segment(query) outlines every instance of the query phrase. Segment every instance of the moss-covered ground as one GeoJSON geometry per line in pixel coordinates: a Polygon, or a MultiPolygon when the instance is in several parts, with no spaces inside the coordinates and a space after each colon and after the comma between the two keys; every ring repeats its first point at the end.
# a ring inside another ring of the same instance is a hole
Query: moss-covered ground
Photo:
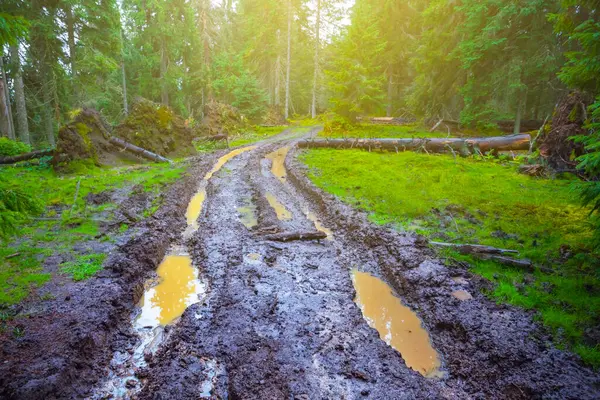
{"type": "Polygon", "coordinates": [[[412,153],[372,153],[356,150],[314,149],[301,154],[301,160],[310,167],[310,177],[314,183],[345,201],[369,212],[371,220],[380,224],[390,224],[397,229],[418,232],[434,240],[457,243],[476,243],[518,250],[521,257],[532,259],[537,269],[533,273],[445,251],[449,266],[467,261],[474,272],[495,283],[493,290],[487,294],[498,302],[504,302],[537,311],[536,315],[553,333],[558,345],[574,350],[589,364],[600,367],[600,348],[597,342],[598,322],[600,318],[600,255],[588,247],[591,230],[588,220],[588,210],[581,207],[571,181],[534,178],[517,173],[517,162],[482,159],[455,159],[450,155],[431,155],[412,153]]]}
{"type": "MultiPolygon", "coordinates": [[[[88,167],[84,165],[77,169],[77,174],[59,175],[44,163],[38,165],[0,167],[0,179],[3,186],[17,188],[36,197],[44,204],[45,212],[21,225],[16,235],[4,241],[0,249],[0,308],[18,303],[27,297],[29,293],[50,280],[53,276],[43,269],[44,260],[48,257],[57,254],[71,254],[73,261],[62,264],[59,273],[76,280],[82,280],[94,275],[101,267],[104,254],[82,254],[73,250],[74,245],[93,240],[112,240],[107,234],[98,239],[100,222],[110,222],[112,212],[118,205],[110,202],[97,205],[88,204],[86,198],[87,194],[123,189],[125,199],[133,186],[141,185],[144,190],[156,195],[163,190],[165,185],[181,177],[186,167],[182,164],[151,164],[139,166],[105,169],[88,167]]],[[[148,215],[159,206],[153,201],[150,211],[146,210],[144,217],[148,215]]]]}
{"type": "Polygon", "coordinates": [[[450,132],[452,133],[437,131],[429,133],[429,129],[417,123],[411,123],[403,125],[395,125],[375,124],[361,123],[363,124],[347,125],[342,128],[337,128],[333,130],[324,129],[319,136],[330,138],[361,138],[365,139],[374,138],[431,138],[462,137],[501,136],[506,134],[499,131],[487,131],[489,132],[474,131],[450,132]]]}

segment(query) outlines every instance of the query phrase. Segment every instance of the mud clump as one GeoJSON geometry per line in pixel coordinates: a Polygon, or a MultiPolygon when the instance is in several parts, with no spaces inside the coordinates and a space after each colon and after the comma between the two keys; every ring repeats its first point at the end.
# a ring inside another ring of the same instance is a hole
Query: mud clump
{"type": "Polygon", "coordinates": [[[220,135],[232,135],[237,133],[247,126],[247,121],[242,117],[240,113],[235,107],[212,100],[204,106],[204,117],[198,129],[201,136],[210,137],[220,135]]]}
{"type": "Polygon", "coordinates": [[[572,136],[583,135],[587,133],[584,127],[586,116],[586,110],[590,102],[581,92],[572,92],[560,101],[554,112],[550,128],[543,135],[540,139],[540,144],[539,148],[541,156],[545,159],[551,167],[558,170],[575,168],[577,163],[574,159],[584,153],[584,146],[570,139],[572,136]]]}
{"type": "Polygon", "coordinates": [[[162,156],[173,155],[185,155],[192,154],[194,150],[192,142],[196,135],[195,133],[180,116],[176,115],[168,106],[160,105],[145,99],[139,98],[136,102],[127,118],[114,129],[114,135],[128,142],[162,156]]]}

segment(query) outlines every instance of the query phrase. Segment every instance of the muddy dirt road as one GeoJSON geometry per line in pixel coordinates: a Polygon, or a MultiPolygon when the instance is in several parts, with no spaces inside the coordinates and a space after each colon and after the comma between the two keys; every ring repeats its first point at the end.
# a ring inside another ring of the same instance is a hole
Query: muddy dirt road
{"type": "MultiPolygon", "coordinates": [[[[121,282],[121,291],[135,288],[136,295],[117,310],[120,317],[107,326],[103,350],[90,352],[89,360],[79,364],[87,379],[76,378],[77,367],[69,365],[76,389],[45,389],[46,398],[97,398],[182,399],[212,398],[247,399],[410,399],[433,398],[461,399],[600,398],[600,375],[580,365],[575,356],[555,349],[529,313],[508,306],[496,305],[479,292],[488,284],[459,268],[445,268],[421,238],[390,231],[369,223],[366,216],[318,190],[307,179],[303,167],[295,161],[297,136],[288,131],[275,139],[242,150],[218,164],[217,156],[225,156],[225,151],[195,167],[191,178],[174,189],[170,198],[180,204],[146,232],[169,231],[158,238],[162,252],[177,258],[171,274],[160,275],[165,284],[174,285],[180,295],[157,302],[161,290],[148,267],[135,269],[137,278],[121,282]],[[186,228],[185,206],[196,193],[196,200],[192,210],[188,207],[186,228]],[[134,307],[141,297],[156,307],[134,307]],[[172,316],[179,313],[172,307],[185,309],[180,318],[172,316]],[[401,299],[388,295],[392,289],[401,299]]],[[[43,393],[32,389],[26,392],[13,386],[6,398],[43,393]]],[[[162,258],[149,250],[155,268],[162,258]]],[[[110,279],[122,279],[123,272],[115,269],[110,279]]],[[[143,244],[157,246],[150,239],[143,244]]]]}

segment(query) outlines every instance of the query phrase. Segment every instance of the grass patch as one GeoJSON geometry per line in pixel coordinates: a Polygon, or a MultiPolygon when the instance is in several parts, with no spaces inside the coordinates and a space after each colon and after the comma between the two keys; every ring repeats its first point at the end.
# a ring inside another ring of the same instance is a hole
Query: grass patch
{"type": "MultiPolygon", "coordinates": [[[[152,164],[115,168],[87,168],[79,175],[68,174],[64,175],[57,174],[45,164],[32,166],[10,166],[0,167],[0,178],[3,187],[16,188],[33,195],[45,205],[46,212],[41,219],[24,221],[18,228],[18,233],[8,241],[3,242],[0,252],[0,308],[16,304],[23,300],[34,289],[42,286],[51,278],[51,274],[45,273],[42,268],[45,258],[52,254],[69,253],[75,243],[94,239],[99,233],[98,215],[103,219],[109,218],[116,205],[110,202],[96,206],[87,204],[86,196],[91,193],[95,194],[108,190],[114,190],[141,185],[146,192],[158,193],[163,190],[165,185],[178,179],[183,175],[185,168],[183,164],[152,164]],[[79,191],[76,202],[74,202],[79,181],[79,191]],[[5,258],[14,254],[18,256],[5,258]]],[[[68,273],[76,280],[87,278],[95,273],[93,259],[86,263],[82,263],[78,271],[71,265],[68,273]]],[[[146,214],[152,214],[159,203],[157,200],[146,214]]]]}
{"type": "MultiPolygon", "coordinates": [[[[347,128],[330,132],[322,131],[318,136],[329,138],[361,138],[365,139],[382,138],[444,138],[449,136],[447,132],[429,132],[429,128],[424,127],[416,123],[401,125],[386,125],[362,123],[362,124],[349,125],[347,128]]],[[[450,137],[475,137],[502,136],[507,134],[499,131],[477,131],[469,130],[458,133],[452,131],[450,137]]]]}
{"type": "Polygon", "coordinates": [[[75,261],[64,263],[61,266],[61,272],[62,272],[70,276],[75,281],[79,281],[87,279],[95,275],[98,271],[102,269],[102,264],[106,258],[106,254],[88,254],[84,255],[78,256],[75,261]]]}
{"type": "Polygon", "coordinates": [[[521,256],[531,259],[535,264],[552,269],[552,273],[535,272],[531,274],[488,261],[477,260],[446,250],[444,254],[454,259],[468,261],[474,272],[496,283],[495,289],[489,295],[497,301],[537,310],[540,321],[553,331],[558,344],[573,349],[588,363],[599,368],[598,347],[586,340],[585,331],[595,327],[600,319],[600,296],[599,255],[587,247],[593,230],[587,219],[589,210],[582,208],[570,181],[532,178],[518,173],[516,163],[501,163],[471,159],[455,159],[448,155],[427,155],[409,152],[397,154],[387,153],[372,153],[356,150],[315,149],[302,153],[301,158],[310,168],[309,176],[314,183],[347,202],[368,211],[370,219],[379,224],[391,224],[399,230],[413,231],[441,241],[461,243],[477,243],[519,250],[521,256]]]}

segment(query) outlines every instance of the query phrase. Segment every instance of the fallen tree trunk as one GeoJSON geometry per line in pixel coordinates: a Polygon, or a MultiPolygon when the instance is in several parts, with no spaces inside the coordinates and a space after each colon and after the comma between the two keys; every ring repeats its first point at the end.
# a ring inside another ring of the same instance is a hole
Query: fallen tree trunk
{"type": "Polygon", "coordinates": [[[461,244],[447,243],[431,241],[430,244],[435,246],[446,247],[450,247],[455,249],[462,254],[498,254],[502,255],[509,254],[516,254],[520,253],[516,250],[498,248],[490,246],[473,244],[461,244]]]}
{"type": "Polygon", "coordinates": [[[327,238],[327,234],[323,232],[319,231],[312,231],[308,232],[296,232],[271,234],[263,237],[267,240],[285,242],[297,240],[318,240],[327,238]]]}
{"type": "Polygon", "coordinates": [[[29,160],[43,157],[52,155],[54,151],[53,149],[48,149],[44,150],[40,150],[22,154],[15,156],[4,157],[0,158],[0,164],[12,164],[17,162],[29,160]]]}
{"type": "Polygon", "coordinates": [[[533,271],[533,265],[531,261],[527,259],[517,259],[504,256],[500,255],[486,254],[476,254],[475,256],[481,259],[486,260],[490,260],[509,266],[522,269],[529,271],[533,271]]]}
{"type": "Polygon", "coordinates": [[[132,153],[147,159],[157,162],[163,162],[172,163],[172,161],[166,158],[159,155],[127,142],[122,139],[107,135],[106,138],[111,144],[115,146],[120,147],[132,153]]]}
{"type": "Polygon", "coordinates": [[[506,135],[505,136],[481,138],[405,138],[393,139],[389,138],[377,139],[326,139],[302,140],[297,143],[300,148],[328,148],[349,149],[382,150],[393,151],[422,150],[427,152],[442,153],[449,150],[452,152],[457,151],[464,155],[475,153],[484,153],[491,150],[499,151],[518,150],[528,150],[531,138],[528,134],[506,135]]]}

